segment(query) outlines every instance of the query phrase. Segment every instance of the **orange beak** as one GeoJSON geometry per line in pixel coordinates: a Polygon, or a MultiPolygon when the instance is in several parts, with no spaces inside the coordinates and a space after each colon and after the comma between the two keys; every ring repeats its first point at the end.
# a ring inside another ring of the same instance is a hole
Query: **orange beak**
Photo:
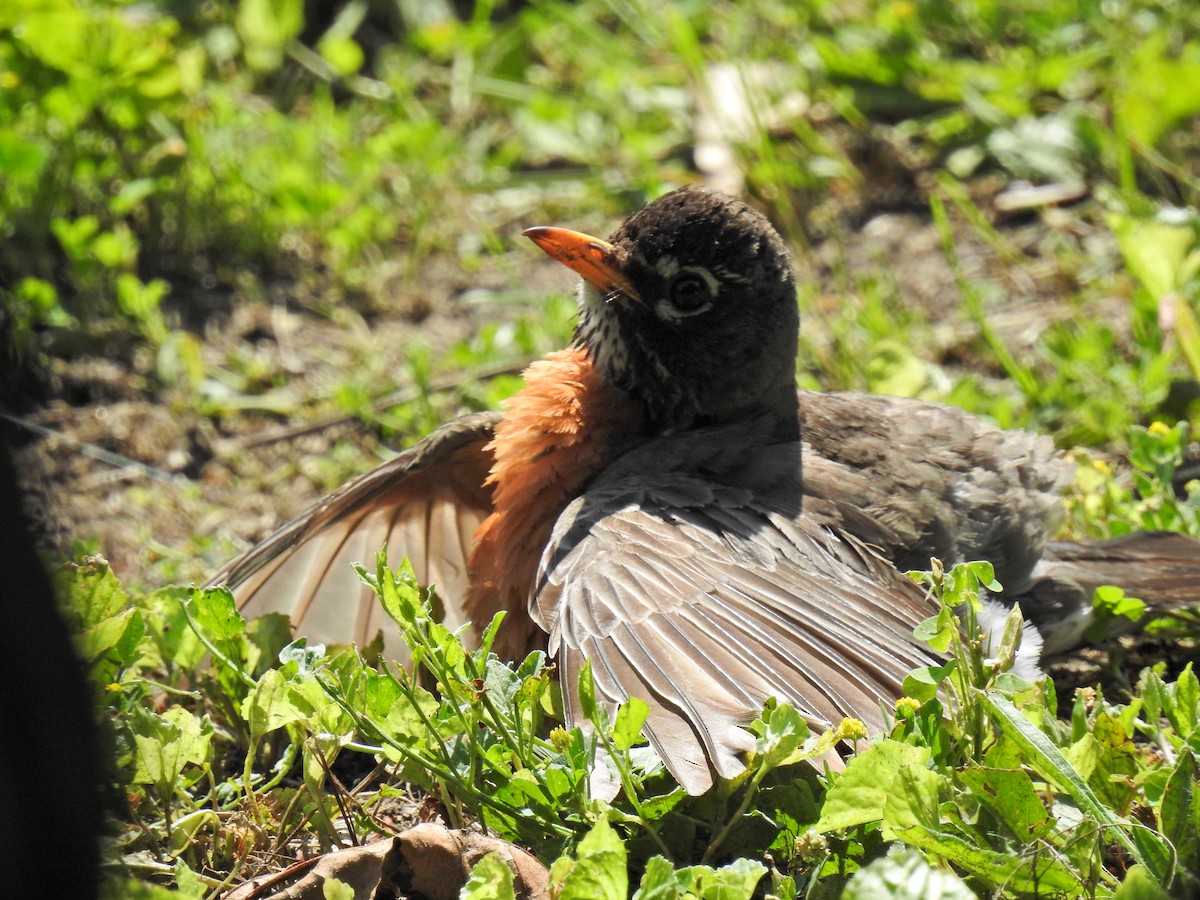
{"type": "Polygon", "coordinates": [[[538,226],[527,229],[522,233],[552,258],[574,271],[607,296],[615,292],[623,294],[633,300],[640,300],[639,295],[616,264],[616,248],[604,240],[582,233],[562,228],[546,226],[538,226]]]}

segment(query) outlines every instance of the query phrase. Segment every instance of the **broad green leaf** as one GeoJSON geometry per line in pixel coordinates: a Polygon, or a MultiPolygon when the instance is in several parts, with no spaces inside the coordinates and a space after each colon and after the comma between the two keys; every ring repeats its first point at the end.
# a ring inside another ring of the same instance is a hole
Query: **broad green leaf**
{"type": "Polygon", "coordinates": [[[632,696],[619,708],[615,717],[612,735],[613,742],[621,750],[629,750],[641,737],[641,729],[648,715],[649,707],[643,700],[632,696]]]}
{"type": "Polygon", "coordinates": [[[1163,834],[1174,846],[1182,861],[1192,860],[1200,864],[1200,769],[1190,748],[1185,748],[1172,771],[1163,794],[1159,815],[1163,834]]]}
{"type": "Polygon", "coordinates": [[[350,37],[324,35],[318,43],[318,51],[340,76],[345,77],[357,73],[362,67],[364,60],[364,54],[359,44],[350,37]]]}
{"type": "Polygon", "coordinates": [[[953,613],[948,609],[942,608],[937,615],[928,618],[921,622],[913,632],[917,640],[927,642],[936,652],[943,653],[947,651],[954,636],[957,632],[958,626],[953,613]]]}
{"type": "Polygon", "coordinates": [[[1161,885],[1170,885],[1174,879],[1178,861],[1175,851],[1163,837],[1149,828],[1135,825],[1132,830],[1132,839],[1139,852],[1139,864],[1145,867],[1147,874],[1155,879],[1161,885]]]}
{"type": "Polygon", "coordinates": [[[1134,276],[1143,286],[1154,303],[1178,288],[1181,271],[1196,235],[1191,227],[1147,219],[1141,219],[1115,213],[1108,216],[1108,223],[1116,238],[1126,264],[1134,276]]]}
{"type": "Polygon", "coordinates": [[[118,614],[105,619],[82,633],[78,641],[80,654],[85,660],[95,661],[112,651],[119,661],[123,663],[131,662],[144,631],[144,621],[140,612],[132,607],[118,614]]]}
{"type": "Polygon", "coordinates": [[[639,887],[633,896],[633,900],[676,900],[692,881],[687,872],[678,872],[668,860],[661,856],[654,856],[647,861],[639,887]]]}
{"type": "Polygon", "coordinates": [[[264,673],[254,688],[243,701],[241,712],[249,726],[252,737],[257,738],[281,727],[306,718],[314,713],[313,705],[299,694],[278,669],[271,669],[264,673]]]}
{"type": "Polygon", "coordinates": [[[891,788],[884,801],[882,821],[882,829],[885,840],[893,840],[903,831],[918,825],[936,829],[938,824],[938,809],[939,787],[943,779],[938,773],[924,766],[907,765],[897,769],[891,783],[891,788]]]}
{"type": "Polygon", "coordinates": [[[973,900],[977,896],[954,872],[930,866],[918,851],[910,848],[899,848],[886,856],[875,860],[854,874],[841,894],[842,900],[879,900],[884,897],[893,900],[973,900]]]}
{"type": "Polygon", "coordinates": [[[756,740],[756,753],[761,759],[761,765],[766,768],[775,768],[786,763],[808,736],[809,730],[807,724],[791,704],[781,703],[772,708],[766,718],[764,734],[756,740]]]}
{"type": "Polygon", "coordinates": [[[200,809],[176,819],[173,823],[170,844],[172,851],[178,854],[184,852],[191,843],[204,828],[210,829],[215,834],[220,827],[220,818],[212,809],[200,809]]]}
{"type": "Polygon", "coordinates": [[[951,660],[944,665],[919,667],[911,671],[904,679],[903,688],[905,695],[913,698],[924,704],[936,697],[943,681],[952,674],[956,666],[955,660],[951,660]]]}
{"type": "Polygon", "coordinates": [[[819,832],[847,829],[854,826],[882,820],[888,798],[895,788],[895,783],[901,771],[910,767],[926,768],[930,759],[930,751],[926,748],[913,746],[889,739],[873,745],[849,761],[844,772],[830,787],[818,823],[813,827],[819,832]]]}
{"type": "Polygon", "coordinates": [[[1025,857],[1019,854],[1004,853],[970,843],[958,834],[921,824],[913,824],[898,835],[904,843],[939,857],[991,883],[1004,885],[1008,889],[1021,894],[1044,896],[1083,896],[1085,888],[1082,878],[1071,870],[1064,860],[1049,855],[1025,857]]]}
{"type": "Polygon", "coordinates": [[[460,900],[515,900],[514,881],[512,872],[499,854],[493,851],[485,855],[472,869],[466,884],[462,888],[459,894],[460,900]]]}
{"type": "Polygon", "coordinates": [[[484,670],[484,687],[492,701],[507,709],[511,708],[514,700],[521,686],[520,678],[509,666],[494,656],[488,658],[484,670]]]}
{"type": "Polygon", "coordinates": [[[245,621],[238,612],[234,598],[228,587],[221,587],[194,590],[188,603],[195,623],[209,639],[216,643],[226,643],[235,640],[245,633],[246,625],[245,621]]]}
{"type": "Polygon", "coordinates": [[[189,627],[182,603],[191,595],[191,589],[184,587],[167,587],[148,595],[143,601],[153,614],[148,617],[148,624],[164,663],[176,666],[185,672],[194,669],[207,651],[194,631],[189,627]]]}
{"type": "MultiPolygon", "coordinates": [[[[600,819],[592,829],[580,842],[576,850],[574,864],[566,873],[556,896],[560,900],[625,900],[628,896],[628,877],[625,848],[619,837],[605,819],[600,819]]],[[[553,874],[552,870],[552,894],[553,890],[553,874]]]]}
{"type": "Polygon", "coordinates": [[[1170,900],[1170,895],[1160,885],[1156,884],[1152,876],[1140,865],[1134,865],[1127,871],[1120,885],[1112,895],[1113,900],[1170,900]]]}
{"type": "Polygon", "coordinates": [[[1188,741],[1196,730],[1200,716],[1200,683],[1194,671],[1193,665],[1189,663],[1179,675],[1172,692],[1175,702],[1171,722],[1181,738],[1188,741]]]}
{"type": "Polygon", "coordinates": [[[760,861],[743,858],[717,869],[705,866],[697,866],[684,870],[692,878],[688,891],[702,900],[749,900],[754,894],[756,886],[768,870],[760,861]]]}
{"type": "Polygon", "coordinates": [[[1122,616],[1136,622],[1144,613],[1146,606],[1144,602],[1137,598],[1127,596],[1122,588],[1112,586],[1100,586],[1094,591],[1093,604],[1094,609],[1105,609],[1114,616],[1122,616]]]}
{"type": "Polygon", "coordinates": [[[977,799],[983,802],[1009,829],[1018,840],[1024,843],[1034,840],[1053,824],[1028,773],[1020,769],[970,768],[959,773],[959,777],[977,799]]]}
{"type": "Polygon", "coordinates": [[[303,0],[243,0],[237,5],[236,28],[244,44],[247,62],[255,69],[267,71],[277,68],[282,62],[284,49],[299,34],[304,22],[303,0]]]}
{"type": "Polygon", "coordinates": [[[79,566],[68,565],[61,570],[64,583],[62,591],[66,607],[78,615],[84,628],[89,628],[117,615],[129,606],[129,597],[121,588],[115,575],[103,560],[92,557],[79,566]]]}
{"type": "MultiPolygon", "coordinates": [[[[986,561],[980,560],[968,562],[962,565],[974,580],[974,584],[968,582],[967,587],[970,591],[981,587],[993,592],[1002,592],[1002,586],[996,578],[993,563],[986,561]]],[[[957,565],[955,569],[961,568],[957,565]]]]}
{"type": "Polygon", "coordinates": [[[1113,115],[1120,129],[1138,144],[1152,148],[1176,125],[1200,113],[1200,97],[1193,88],[1200,80],[1200,42],[1190,39],[1177,48],[1167,45],[1172,39],[1167,29],[1155,29],[1134,44],[1122,59],[1121,75],[1114,83],[1116,93],[1112,101],[1113,115]]]}
{"type": "Polygon", "coordinates": [[[206,762],[210,749],[213,731],[210,723],[179,707],[173,707],[160,715],[138,708],[130,721],[135,743],[135,765],[134,782],[156,785],[165,790],[174,785],[187,765],[206,762]]]}

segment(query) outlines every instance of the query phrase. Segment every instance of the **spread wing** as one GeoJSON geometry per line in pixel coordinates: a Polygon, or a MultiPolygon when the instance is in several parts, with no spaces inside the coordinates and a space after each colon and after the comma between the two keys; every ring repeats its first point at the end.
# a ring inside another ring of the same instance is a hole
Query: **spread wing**
{"type": "Polygon", "coordinates": [[[661,439],[627,456],[598,480],[561,516],[542,562],[532,614],[550,634],[550,647],[562,667],[569,717],[582,717],[573,687],[584,659],[590,659],[599,698],[616,703],[635,695],[650,704],[646,732],[666,765],[691,794],[705,791],[716,774],[729,778],[744,769],[737,754],[753,748],[753,737],[743,729],[770,696],[791,702],[815,725],[826,726],[852,715],[875,731],[884,726],[880,703],[890,708],[908,671],[932,660],[913,643],[912,629],[930,613],[919,589],[863,541],[888,535],[855,508],[801,494],[800,484],[816,486],[828,498],[832,482],[847,473],[824,459],[805,459],[801,481],[798,443],[773,444],[747,452],[744,427],[738,453],[723,457],[721,433],[661,439]]]}
{"type": "Polygon", "coordinates": [[[491,491],[483,486],[492,461],[485,448],[499,415],[486,413],[460,417],[366,475],[355,478],[222,569],[208,583],[229,585],[244,615],[255,616],[277,611],[290,615],[297,634],[328,643],[367,642],[382,628],[390,654],[404,651],[394,627],[369,588],[362,584],[350,564],[357,561],[371,567],[377,550],[386,542],[394,560],[407,555],[421,584],[434,584],[444,606],[446,627],[456,628],[465,622],[463,606],[467,593],[467,564],[476,528],[491,511],[491,491]]]}

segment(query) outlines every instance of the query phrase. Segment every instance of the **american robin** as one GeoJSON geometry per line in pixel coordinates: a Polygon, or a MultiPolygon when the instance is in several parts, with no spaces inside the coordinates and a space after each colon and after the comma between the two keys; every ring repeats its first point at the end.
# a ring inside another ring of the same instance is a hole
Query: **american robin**
{"type": "MultiPolygon", "coordinates": [[[[544,251],[582,276],[573,346],[533,364],[503,413],[472,414],[453,421],[397,457],[345,486],[215,575],[213,583],[229,583],[246,614],[286,611],[300,633],[330,642],[363,641],[390,623],[349,566],[383,545],[408,556],[420,581],[436,585],[449,627],[487,623],[498,609],[509,613],[494,649],[512,659],[535,647],[549,648],[571,688],[585,658],[591,661],[598,695],[610,703],[638,696],[651,706],[645,732],[674,777],[692,794],[744,769],[739,755],[754,745],[744,726],[771,696],[790,701],[817,726],[855,715],[876,731],[909,670],[930,660],[912,629],[929,614],[921,591],[901,572],[930,560],[991,560],[1008,597],[1047,607],[1051,624],[1089,606],[1093,586],[1113,580],[1149,599],[1156,591],[1176,602],[1200,600],[1200,556],[1194,543],[1174,535],[1148,535],[1092,548],[1048,542],[1062,515],[1057,492],[1072,474],[1047,438],[994,427],[958,409],[934,403],[850,393],[796,392],[798,317],[793,270],[785,244],[766,219],[738,199],[690,186],[669,193],[630,216],[607,241],[555,227],[525,232],[544,251]]],[[[582,717],[574,689],[564,689],[568,718],[582,717]]],[[[1048,628],[1052,646],[1070,639],[1048,628]]]]}

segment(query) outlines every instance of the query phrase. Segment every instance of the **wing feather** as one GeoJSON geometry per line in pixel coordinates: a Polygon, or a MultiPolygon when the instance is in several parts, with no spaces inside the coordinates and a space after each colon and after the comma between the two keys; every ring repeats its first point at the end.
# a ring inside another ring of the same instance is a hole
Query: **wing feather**
{"type": "MultiPolygon", "coordinates": [[[[615,705],[635,695],[650,704],[646,734],[676,778],[693,794],[708,789],[715,774],[730,778],[743,768],[739,755],[754,747],[746,726],[771,696],[790,702],[817,726],[826,727],[849,715],[877,730],[884,726],[883,710],[899,695],[905,674],[932,658],[913,641],[913,628],[929,614],[922,592],[874,549],[845,529],[888,535],[856,507],[839,505],[832,481],[844,477],[837,463],[807,457],[801,480],[796,444],[769,444],[743,454],[735,472],[704,458],[703,446],[720,447],[720,434],[707,441],[691,436],[661,439],[631,454],[600,476],[561,516],[542,561],[530,612],[550,631],[550,644],[569,680],[589,658],[599,700],[615,705]],[[771,474],[755,485],[753,472],[771,474]]],[[[567,691],[568,718],[581,721],[579,700],[567,691]]]]}
{"type": "Polygon", "coordinates": [[[378,549],[386,543],[393,561],[408,555],[420,583],[436,585],[447,626],[456,628],[466,622],[467,566],[476,529],[491,511],[491,491],[483,485],[493,460],[485,449],[498,415],[476,414],[457,419],[399,455],[339,489],[219,571],[208,584],[228,584],[245,616],[279,611],[291,617],[296,633],[329,643],[366,642],[382,629],[389,654],[404,655],[396,630],[369,588],[361,583],[351,565],[357,561],[370,567],[378,549]]]}

